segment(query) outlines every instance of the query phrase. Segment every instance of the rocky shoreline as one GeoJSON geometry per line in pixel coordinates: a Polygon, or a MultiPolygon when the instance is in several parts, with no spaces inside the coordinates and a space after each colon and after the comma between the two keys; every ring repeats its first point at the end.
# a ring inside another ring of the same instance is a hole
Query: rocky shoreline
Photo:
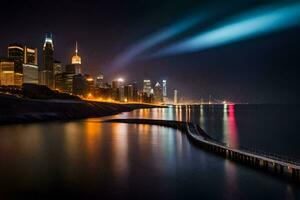
{"type": "Polygon", "coordinates": [[[52,121],[69,120],[89,118],[96,117],[101,117],[105,116],[118,114],[118,113],[131,111],[135,109],[148,108],[152,108],[157,106],[152,105],[142,104],[124,104],[101,102],[78,100],[57,100],[53,99],[49,100],[43,100],[20,98],[14,96],[2,94],[0,96],[0,124],[7,124],[26,123],[37,122],[52,121]]]}

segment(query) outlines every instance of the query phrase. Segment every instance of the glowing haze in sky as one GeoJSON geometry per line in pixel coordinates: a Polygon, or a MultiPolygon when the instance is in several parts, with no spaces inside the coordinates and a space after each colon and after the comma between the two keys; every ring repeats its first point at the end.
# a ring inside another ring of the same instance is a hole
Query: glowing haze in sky
{"type": "Polygon", "coordinates": [[[282,30],[293,26],[300,25],[300,3],[287,4],[276,4],[263,7],[244,13],[241,15],[230,19],[215,26],[209,30],[198,34],[189,38],[170,45],[153,54],[151,57],[161,57],[186,53],[190,53],[200,51],[206,49],[224,45],[258,36],[276,31],[282,30]]]}
{"type": "Polygon", "coordinates": [[[199,23],[206,18],[203,16],[205,15],[201,16],[197,15],[199,16],[192,16],[185,19],[181,21],[163,29],[158,31],[155,33],[147,37],[140,40],[140,41],[133,45],[129,47],[122,53],[115,58],[113,62],[113,67],[125,66],[126,65],[134,59],[134,58],[150,48],[160,43],[165,41],[170,38],[175,36],[185,31],[199,23]]]}

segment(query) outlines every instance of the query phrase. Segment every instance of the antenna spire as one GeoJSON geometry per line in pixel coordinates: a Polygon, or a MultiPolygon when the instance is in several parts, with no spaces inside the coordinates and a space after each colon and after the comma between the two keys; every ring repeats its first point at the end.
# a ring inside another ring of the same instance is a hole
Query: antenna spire
{"type": "Polygon", "coordinates": [[[76,47],[75,52],[77,56],[78,53],[78,44],[76,40],[76,47]]]}

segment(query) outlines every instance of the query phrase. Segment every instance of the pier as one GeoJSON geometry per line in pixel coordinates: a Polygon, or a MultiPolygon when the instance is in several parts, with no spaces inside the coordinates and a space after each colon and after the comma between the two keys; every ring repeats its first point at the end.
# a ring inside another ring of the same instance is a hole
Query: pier
{"type": "Polygon", "coordinates": [[[204,149],[219,155],[227,159],[244,164],[248,166],[253,168],[265,170],[286,177],[290,178],[295,181],[300,182],[300,163],[296,160],[284,158],[280,156],[259,151],[245,148],[234,148],[225,143],[220,142],[212,138],[203,130],[196,124],[190,122],[186,122],[167,120],[140,119],[139,119],[111,119],[104,122],[109,122],[137,124],[143,124],[156,125],[168,127],[180,130],[183,133],[187,134],[187,137],[192,140],[195,144],[204,149]]]}

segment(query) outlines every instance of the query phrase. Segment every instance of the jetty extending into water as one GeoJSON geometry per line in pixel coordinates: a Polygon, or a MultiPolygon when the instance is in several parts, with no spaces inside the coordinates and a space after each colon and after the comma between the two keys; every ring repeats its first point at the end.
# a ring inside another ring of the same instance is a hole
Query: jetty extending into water
{"type": "Polygon", "coordinates": [[[177,129],[186,134],[188,138],[192,140],[195,144],[208,151],[212,152],[221,156],[227,159],[238,162],[257,169],[261,169],[281,176],[290,178],[296,182],[300,182],[300,163],[296,160],[284,158],[280,156],[259,151],[245,148],[234,148],[225,143],[220,142],[212,138],[196,124],[190,122],[186,122],[166,120],[140,119],[112,119],[104,121],[106,122],[128,123],[135,124],[144,124],[164,126],[173,128],[177,129]]]}

